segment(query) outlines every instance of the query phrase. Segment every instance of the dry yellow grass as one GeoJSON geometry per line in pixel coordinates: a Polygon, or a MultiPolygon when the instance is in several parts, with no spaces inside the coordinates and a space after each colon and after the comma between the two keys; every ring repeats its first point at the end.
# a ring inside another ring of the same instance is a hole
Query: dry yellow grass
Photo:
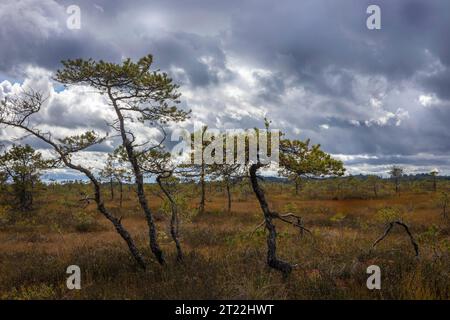
{"type": "MultiPolygon", "coordinates": [[[[302,195],[296,197],[288,187],[280,188],[276,185],[266,185],[270,206],[279,211],[295,211],[303,217],[307,227],[313,231],[313,236],[305,235],[301,237],[294,228],[277,223],[279,257],[299,265],[287,280],[265,265],[265,232],[261,229],[252,234],[253,229],[262,221],[262,215],[253,194],[242,195],[235,190],[232,213],[226,214],[226,200],[222,192],[210,187],[208,194],[207,213],[181,222],[181,240],[186,256],[184,263],[175,263],[175,249],[168,232],[168,218],[161,213],[156,214],[161,244],[168,257],[168,265],[160,266],[154,261],[147,246],[147,230],[145,221],[131,191],[127,190],[123,207],[119,208],[117,200],[107,204],[117,216],[123,216],[123,221],[146,256],[150,266],[147,271],[141,271],[134,263],[123,242],[106,220],[96,213],[94,204],[82,209],[77,199],[80,190],[90,186],[63,186],[49,187],[40,195],[39,208],[12,223],[4,224],[0,230],[0,298],[7,299],[102,299],[109,298],[132,299],[329,299],[450,299],[450,249],[449,222],[442,218],[434,200],[436,194],[426,191],[408,191],[398,195],[388,194],[376,199],[311,199],[302,195]],[[419,242],[421,253],[417,259],[406,235],[398,228],[372,251],[371,244],[384,231],[378,210],[387,207],[398,208],[419,242]],[[65,287],[66,267],[73,264],[80,265],[82,272],[82,289],[71,291],[65,287]],[[382,272],[382,289],[371,291],[366,288],[366,268],[373,264],[380,265],[382,272]],[[85,218],[80,212],[94,218],[86,223],[85,218]]],[[[190,209],[195,211],[196,199],[192,186],[185,186],[190,209]]],[[[156,213],[162,202],[149,191],[152,208],[156,213]]]]}

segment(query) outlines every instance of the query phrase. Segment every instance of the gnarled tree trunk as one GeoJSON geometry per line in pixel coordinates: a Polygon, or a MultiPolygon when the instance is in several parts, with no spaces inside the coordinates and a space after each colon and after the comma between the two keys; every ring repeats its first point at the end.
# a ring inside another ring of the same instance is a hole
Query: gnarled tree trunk
{"type": "Polygon", "coordinates": [[[133,170],[137,187],[138,200],[146,218],[149,230],[149,244],[152,252],[160,264],[164,264],[165,262],[164,256],[162,250],[161,250],[157,240],[157,235],[156,228],[152,213],[148,204],[144,189],[143,175],[136,156],[132,143],[127,136],[127,133],[125,127],[124,118],[115,98],[113,96],[110,90],[107,91],[118,118],[119,128],[124,148],[125,148],[128,158],[133,170]]]}
{"type": "Polygon", "coordinates": [[[199,214],[203,214],[205,211],[205,199],[206,195],[205,176],[205,166],[203,158],[203,154],[202,156],[202,162],[200,176],[200,197],[199,210],[199,214]]]}
{"type": "Polygon", "coordinates": [[[121,209],[123,202],[123,182],[119,180],[119,188],[120,194],[119,205],[121,209]]]}
{"type": "Polygon", "coordinates": [[[175,201],[170,193],[165,187],[161,181],[162,177],[158,176],[156,180],[161,189],[166,196],[170,203],[172,215],[171,213],[170,232],[173,240],[176,246],[177,254],[177,261],[180,262],[183,260],[183,254],[180,243],[179,238],[179,225],[178,210],[177,205],[175,201]]]}
{"type": "Polygon", "coordinates": [[[111,176],[110,181],[110,188],[111,200],[114,200],[114,188],[113,179],[111,176]]]}
{"type": "Polygon", "coordinates": [[[231,211],[231,205],[232,203],[231,196],[230,183],[227,179],[226,183],[227,199],[227,212],[230,213],[231,211]]]}
{"type": "Polygon", "coordinates": [[[263,165],[259,163],[251,165],[249,171],[251,184],[254,192],[259,202],[261,208],[264,214],[265,226],[268,231],[267,240],[267,263],[270,267],[282,272],[285,277],[290,274],[292,270],[292,266],[288,263],[277,258],[276,249],[276,228],[273,222],[274,215],[272,214],[270,210],[263,191],[259,185],[257,175],[257,170],[263,165]]]}
{"type": "Polygon", "coordinates": [[[113,224],[116,230],[119,234],[125,241],[132,255],[141,268],[146,269],[146,265],[142,255],[137,248],[130,234],[123,226],[120,219],[113,216],[106,208],[103,201],[101,194],[100,184],[93,174],[87,169],[78,165],[74,165],[68,161],[66,157],[62,155],[62,159],[65,165],[70,168],[76,170],[85,174],[90,180],[94,186],[94,199],[97,205],[97,209],[113,224]]]}

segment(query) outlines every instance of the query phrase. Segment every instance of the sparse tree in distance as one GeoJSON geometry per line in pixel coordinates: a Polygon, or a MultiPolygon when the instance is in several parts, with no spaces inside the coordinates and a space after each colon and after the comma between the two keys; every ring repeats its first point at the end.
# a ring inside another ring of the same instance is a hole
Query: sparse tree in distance
{"type": "Polygon", "coordinates": [[[374,175],[371,175],[367,176],[367,181],[370,186],[371,186],[375,197],[377,198],[378,196],[378,187],[380,179],[378,176],[374,175]]]}
{"type": "Polygon", "coordinates": [[[48,169],[53,166],[53,161],[45,160],[40,153],[35,151],[29,144],[25,145],[14,145],[0,156],[0,170],[5,173],[6,179],[11,181],[13,191],[13,195],[15,199],[15,204],[19,210],[24,211],[31,210],[33,203],[33,199],[35,191],[35,187],[40,181],[40,177],[43,170],[48,169]]]}
{"type": "Polygon", "coordinates": [[[330,155],[324,152],[320,149],[320,145],[314,145],[310,146],[310,139],[305,140],[307,141],[283,139],[280,142],[280,173],[294,181],[296,186],[296,196],[298,193],[298,187],[302,178],[316,178],[324,176],[340,176],[344,174],[345,170],[341,161],[333,159],[330,155]]]}
{"type": "Polygon", "coordinates": [[[110,187],[111,200],[114,200],[114,182],[118,183],[119,187],[119,206],[122,207],[123,201],[123,186],[124,182],[130,182],[131,180],[130,175],[129,177],[128,171],[124,164],[118,159],[116,153],[112,153],[114,154],[109,154],[104,168],[100,172],[100,176],[106,180],[109,181],[110,187]]]}
{"type": "Polygon", "coordinates": [[[221,164],[215,164],[211,167],[210,171],[213,178],[219,179],[225,186],[227,197],[227,212],[229,213],[231,212],[232,202],[231,187],[232,189],[233,185],[241,180],[241,172],[242,166],[239,164],[230,164],[225,163],[221,164]]]}
{"type": "Polygon", "coordinates": [[[199,214],[203,214],[205,212],[206,192],[205,180],[206,178],[206,167],[204,153],[207,144],[206,135],[207,130],[207,126],[203,126],[200,133],[194,133],[194,135],[196,134],[200,134],[201,136],[201,145],[200,143],[201,149],[200,151],[201,155],[201,163],[199,167],[199,177],[200,191],[199,214]]]}
{"type": "Polygon", "coordinates": [[[213,179],[222,182],[225,187],[226,192],[227,196],[227,212],[230,213],[231,212],[232,200],[231,188],[237,183],[242,180],[243,175],[244,167],[243,165],[234,161],[236,156],[236,148],[230,146],[230,150],[234,151],[233,157],[233,161],[227,162],[226,156],[227,148],[226,142],[235,143],[237,138],[236,136],[231,136],[227,138],[226,135],[221,135],[219,139],[222,139],[223,145],[223,158],[221,163],[214,163],[208,167],[208,171],[213,179]]]}
{"type": "Polygon", "coordinates": [[[430,173],[430,174],[433,178],[433,191],[436,192],[437,190],[437,175],[439,174],[439,170],[436,168],[434,168],[430,173]]]}
{"type": "Polygon", "coordinates": [[[201,215],[205,213],[206,197],[206,180],[209,173],[208,169],[210,165],[207,165],[205,159],[205,151],[208,146],[211,142],[211,138],[208,133],[208,126],[202,126],[201,129],[196,131],[191,134],[191,152],[188,156],[190,157],[190,163],[179,166],[183,169],[180,173],[184,177],[188,179],[198,179],[198,185],[200,188],[200,198],[198,208],[198,213],[201,215]]]}
{"type": "Polygon", "coordinates": [[[404,169],[398,166],[393,165],[389,172],[392,179],[394,179],[395,185],[395,192],[398,193],[399,193],[400,189],[399,182],[400,184],[400,179],[403,175],[404,169]]]}
{"type": "Polygon", "coordinates": [[[102,179],[104,179],[109,182],[110,186],[110,192],[111,200],[114,200],[114,181],[115,177],[114,175],[115,167],[113,163],[113,159],[112,158],[109,154],[104,168],[100,171],[100,175],[102,179]]]}

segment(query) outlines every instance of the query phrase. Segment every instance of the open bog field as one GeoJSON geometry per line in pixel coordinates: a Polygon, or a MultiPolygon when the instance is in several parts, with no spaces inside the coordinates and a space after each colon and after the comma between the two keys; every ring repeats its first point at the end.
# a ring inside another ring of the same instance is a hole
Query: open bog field
{"type": "Polygon", "coordinates": [[[21,309],[15,300],[101,300],[115,300],[109,311],[131,317],[118,300],[144,300],[145,314],[168,314],[161,319],[213,318],[228,315],[280,317],[285,314],[303,314],[307,305],[300,300],[313,300],[314,315],[324,310],[338,314],[332,300],[344,301],[346,318],[353,310],[346,300],[370,300],[370,313],[384,319],[388,313],[372,304],[403,300],[401,312],[417,314],[422,300],[438,301],[432,307],[450,302],[450,1],[273,0],[117,1],[0,0],[0,305],[10,304],[16,317],[21,309]]]}
{"type": "MultiPolygon", "coordinates": [[[[281,212],[294,212],[303,218],[303,224],[311,233],[300,234],[299,230],[289,225],[276,222],[278,236],[277,246],[279,258],[297,265],[287,279],[266,265],[266,231],[262,228],[256,228],[264,219],[257,200],[245,184],[234,186],[232,192],[232,209],[230,213],[226,210],[226,196],[220,184],[208,184],[207,189],[206,213],[195,214],[198,203],[197,188],[194,184],[185,184],[180,192],[184,199],[181,216],[180,241],[186,255],[182,264],[175,261],[175,247],[169,233],[169,218],[160,199],[155,193],[156,185],[145,185],[157,223],[159,241],[167,257],[167,264],[162,266],[155,261],[148,247],[148,228],[132,187],[124,186],[123,205],[119,206],[118,196],[111,200],[105,187],[105,199],[115,216],[122,217],[122,223],[130,232],[149,263],[149,267],[144,271],[137,266],[124,243],[107,220],[98,213],[94,203],[87,204],[80,203],[80,192],[91,187],[82,184],[42,186],[33,211],[19,213],[11,211],[5,203],[1,209],[0,250],[0,299],[359,299],[450,299],[450,224],[448,218],[443,217],[438,192],[429,191],[426,186],[404,186],[399,195],[392,192],[392,182],[385,181],[377,196],[371,195],[370,190],[364,186],[335,190],[326,180],[303,185],[297,196],[290,184],[268,182],[263,184],[271,209],[281,212]],[[386,238],[372,249],[373,242],[382,235],[389,215],[398,215],[409,226],[413,236],[419,245],[420,254],[417,258],[408,236],[400,226],[395,226],[386,238]],[[68,265],[78,265],[81,270],[81,290],[68,290],[66,284],[68,265]],[[372,264],[381,268],[381,290],[369,290],[365,284],[369,275],[366,270],[372,264]]],[[[448,183],[444,181],[439,186],[439,190],[448,190],[448,183]]]]}

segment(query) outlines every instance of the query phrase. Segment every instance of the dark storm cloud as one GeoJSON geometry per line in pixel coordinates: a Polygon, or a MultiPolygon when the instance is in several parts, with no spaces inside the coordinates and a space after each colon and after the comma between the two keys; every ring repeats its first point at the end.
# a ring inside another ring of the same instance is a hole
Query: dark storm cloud
{"type": "Polygon", "coordinates": [[[148,44],[142,50],[142,55],[146,52],[152,52],[156,58],[155,65],[165,69],[172,67],[177,67],[182,69],[186,75],[186,79],[181,78],[179,83],[184,84],[191,84],[194,86],[206,86],[210,84],[217,84],[219,80],[219,73],[224,72],[226,77],[232,77],[232,73],[225,67],[225,56],[218,44],[218,40],[211,37],[201,37],[196,35],[183,33],[171,33],[162,38],[155,39],[147,38],[143,38],[143,43],[148,44]],[[207,60],[202,62],[202,57],[207,60]]]}
{"type": "Polygon", "coordinates": [[[450,68],[447,68],[442,71],[430,76],[425,78],[423,82],[425,87],[426,88],[435,93],[442,99],[450,100],[450,68]]]}
{"type": "MultiPolygon", "coordinates": [[[[133,16],[157,13],[149,1],[137,1],[133,4],[120,1],[98,1],[94,4],[90,1],[55,1],[45,0],[41,2],[27,0],[3,5],[0,15],[2,23],[0,35],[0,42],[9,44],[0,48],[0,72],[11,73],[20,64],[34,64],[53,70],[59,68],[61,59],[92,58],[119,62],[124,57],[138,58],[149,53],[155,54],[155,68],[167,69],[172,66],[183,69],[186,76],[179,79],[193,85],[204,86],[218,81],[218,72],[222,71],[231,76],[225,65],[225,56],[220,47],[220,39],[209,36],[201,36],[191,33],[186,33],[181,30],[158,30],[154,33],[148,32],[147,28],[152,27],[152,18],[133,21],[133,16]],[[70,30],[65,26],[68,15],[65,11],[68,5],[79,5],[81,12],[81,30],[70,30]]],[[[161,5],[156,2],[156,10],[161,5]]]]}
{"type": "Polygon", "coordinates": [[[90,56],[96,58],[119,60],[125,54],[137,57],[150,51],[154,53],[160,66],[178,65],[187,71],[189,77],[198,85],[205,85],[218,80],[213,70],[208,74],[208,66],[197,59],[202,55],[213,55],[217,69],[224,68],[225,57],[219,39],[182,32],[200,24],[198,20],[206,20],[204,27],[214,28],[214,21],[208,21],[209,17],[226,17],[229,22],[218,34],[224,37],[223,47],[247,59],[248,63],[279,69],[288,74],[295,74],[303,85],[326,94],[337,95],[349,94],[346,88],[353,81],[347,70],[381,75],[395,79],[409,78],[419,71],[425,70],[433,57],[447,66],[450,62],[450,50],[445,40],[450,26],[450,4],[446,1],[352,1],[307,0],[303,1],[287,0],[281,4],[269,0],[232,2],[208,1],[98,1],[94,4],[90,1],[43,1],[39,4],[35,1],[27,1],[30,5],[16,6],[20,11],[2,17],[2,43],[11,44],[3,47],[0,68],[4,70],[19,62],[34,62],[46,67],[55,68],[61,59],[90,56]],[[365,27],[366,9],[369,4],[379,4],[382,9],[382,31],[372,31],[365,27]],[[67,15],[64,11],[69,4],[78,4],[82,10],[82,30],[69,30],[64,26],[67,15]],[[144,27],[154,28],[151,20],[158,17],[161,12],[161,19],[169,18],[167,29],[153,34],[144,27]],[[34,16],[44,13],[45,19],[33,19],[31,25],[24,22],[23,12],[29,12],[25,17],[33,18],[33,2],[40,10],[35,9],[34,16]],[[329,72],[340,78],[337,84],[325,81],[329,72]],[[135,18],[146,13],[150,14],[148,20],[135,18]],[[97,31],[108,32],[112,34],[98,34],[97,31]],[[52,26],[50,22],[57,22],[57,26],[52,26]]]}
{"type": "MultiPolygon", "coordinates": [[[[21,65],[32,64],[52,70],[58,68],[60,59],[83,57],[119,61],[125,57],[138,58],[147,53],[155,54],[155,67],[168,72],[191,95],[182,103],[197,112],[200,118],[212,125],[219,123],[229,128],[252,127],[261,123],[261,113],[250,112],[244,105],[259,108],[290,136],[310,137],[314,142],[321,143],[326,150],[338,154],[370,154],[379,156],[372,164],[395,162],[391,155],[413,156],[420,153],[448,156],[450,148],[448,124],[450,120],[450,46],[447,39],[450,28],[450,2],[445,0],[420,1],[416,0],[302,0],[286,0],[281,2],[266,0],[224,1],[220,0],[154,1],[85,0],[45,1],[10,1],[0,4],[1,31],[0,36],[0,80],[15,77],[21,65]],[[79,5],[82,11],[82,30],[69,30],[65,27],[66,7],[73,4],[79,5]],[[371,3],[381,6],[381,30],[367,30],[366,25],[366,9],[371,3]],[[252,85],[245,89],[239,71],[247,67],[252,85]],[[234,91],[217,93],[217,89],[227,86],[247,90],[243,98],[234,91]],[[439,101],[427,107],[418,102],[419,96],[428,96],[439,101]]],[[[67,109],[58,99],[42,121],[51,124],[63,124],[67,128],[77,128],[84,125],[103,129],[105,122],[87,113],[75,115],[77,110],[67,109]]]]}
{"type": "Polygon", "coordinates": [[[258,72],[254,72],[253,76],[260,86],[258,92],[256,92],[257,97],[263,101],[275,103],[280,103],[280,99],[286,89],[286,84],[284,80],[283,74],[279,73],[269,76],[262,74],[258,72]]]}
{"type": "Polygon", "coordinates": [[[282,5],[272,1],[258,1],[259,5],[257,10],[244,10],[244,14],[234,17],[229,39],[230,49],[246,57],[249,63],[258,63],[279,68],[288,73],[296,73],[300,81],[304,81],[312,87],[326,92],[334,89],[327,86],[321,79],[329,67],[338,71],[352,70],[369,74],[379,74],[397,80],[408,78],[427,68],[431,57],[438,58],[441,62],[448,63],[450,57],[445,39],[450,26],[449,14],[450,10],[450,3],[446,1],[429,1],[425,2],[409,1],[308,1],[284,1],[282,5]],[[382,11],[382,30],[378,31],[367,30],[365,21],[367,17],[365,11],[369,4],[379,4],[382,11]]]}
{"type": "Polygon", "coordinates": [[[53,1],[36,1],[32,0],[12,1],[7,0],[0,5],[1,30],[0,35],[0,68],[1,72],[10,72],[20,64],[35,64],[50,69],[54,69],[58,67],[62,59],[67,59],[81,57],[100,56],[106,59],[114,59],[120,56],[120,52],[111,44],[96,40],[95,36],[88,31],[82,32],[75,30],[71,31],[66,28],[66,18],[65,7],[53,1]]]}

